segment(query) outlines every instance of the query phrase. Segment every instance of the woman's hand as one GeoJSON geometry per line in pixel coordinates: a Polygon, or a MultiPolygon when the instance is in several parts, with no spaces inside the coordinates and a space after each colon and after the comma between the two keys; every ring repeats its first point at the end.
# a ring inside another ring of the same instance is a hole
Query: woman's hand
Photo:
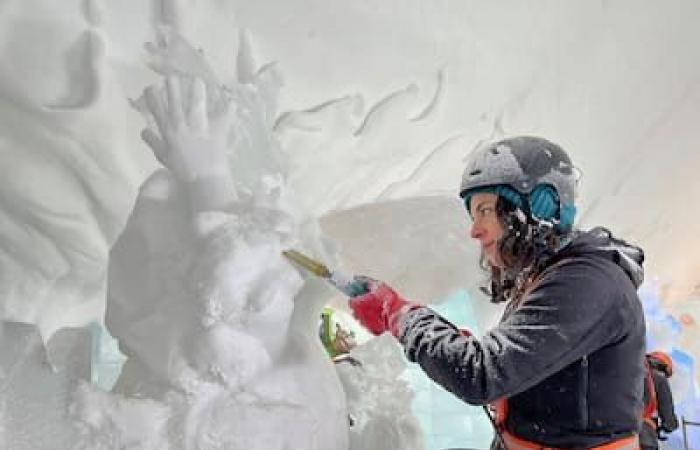
{"type": "Polygon", "coordinates": [[[401,317],[406,312],[420,306],[406,301],[397,293],[385,283],[370,279],[367,283],[368,293],[358,296],[349,298],[349,305],[353,312],[354,317],[369,331],[375,335],[380,335],[389,330],[397,339],[399,334],[401,317]]]}

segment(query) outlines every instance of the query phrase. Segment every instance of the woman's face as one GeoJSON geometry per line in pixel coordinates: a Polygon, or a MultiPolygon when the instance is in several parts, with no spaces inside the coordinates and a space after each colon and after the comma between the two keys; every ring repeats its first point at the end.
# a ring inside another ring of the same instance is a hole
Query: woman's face
{"type": "Polygon", "coordinates": [[[483,254],[491,265],[497,267],[502,268],[504,265],[498,250],[498,242],[502,236],[504,231],[497,215],[496,206],[498,195],[491,193],[477,193],[472,196],[470,200],[470,210],[473,222],[471,226],[470,233],[471,238],[478,240],[483,254]]]}

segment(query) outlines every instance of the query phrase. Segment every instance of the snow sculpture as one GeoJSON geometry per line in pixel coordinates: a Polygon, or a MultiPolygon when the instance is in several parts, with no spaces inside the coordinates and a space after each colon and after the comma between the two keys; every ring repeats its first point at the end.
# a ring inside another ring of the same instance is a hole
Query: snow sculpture
{"type": "Polygon", "coordinates": [[[301,291],[303,279],[280,253],[291,246],[315,246],[314,253],[325,253],[314,224],[304,226],[285,189],[284,160],[271,131],[278,78],[271,65],[255,73],[245,39],[239,51],[238,80],[224,85],[217,81],[201,55],[176,33],[163,29],[158,44],[149,46],[154,70],[167,76],[166,87],[149,87],[135,105],[154,124],[142,134],[164,166],[144,182],[125,230],[110,255],[106,325],[128,358],[112,395],[84,386],[79,393],[77,415],[81,419],[84,448],[203,449],[279,449],[338,450],[348,448],[346,409],[341,385],[318,340],[315,325],[324,297],[311,285],[301,291]]]}
{"type": "Polygon", "coordinates": [[[350,449],[355,450],[421,450],[425,448],[423,434],[418,421],[411,411],[413,393],[409,387],[408,382],[400,378],[407,364],[393,338],[387,333],[353,349],[347,358],[341,359],[337,364],[337,369],[346,392],[350,416],[353,424],[350,430],[350,449]]]}

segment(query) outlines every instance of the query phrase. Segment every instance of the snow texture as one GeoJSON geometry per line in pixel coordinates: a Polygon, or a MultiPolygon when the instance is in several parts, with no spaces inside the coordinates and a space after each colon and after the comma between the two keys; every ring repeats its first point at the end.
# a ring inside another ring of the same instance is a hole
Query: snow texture
{"type": "Polygon", "coordinates": [[[406,364],[394,339],[387,333],[357,347],[349,353],[354,363],[347,360],[336,364],[348,401],[348,411],[352,421],[350,432],[350,450],[425,450],[423,433],[416,418],[411,411],[413,393],[407,381],[401,378],[406,364]]]}
{"type": "MultiPolygon", "coordinates": [[[[155,449],[347,449],[347,422],[342,389],[318,342],[314,347],[294,334],[312,335],[313,327],[303,328],[317,316],[321,306],[318,295],[300,293],[304,279],[281,254],[287,248],[322,248],[321,235],[306,235],[316,240],[302,243],[301,222],[286,192],[281,154],[271,133],[274,90],[263,71],[250,78],[246,76],[221,88],[211,84],[205,88],[212,135],[230,136],[228,142],[219,143],[230,149],[227,166],[208,172],[218,160],[191,160],[187,152],[200,151],[199,135],[175,132],[176,144],[183,146],[179,155],[174,147],[159,150],[160,141],[149,140],[160,158],[171,170],[159,169],[143,183],[132,214],[110,254],[106,324],[127,358],[112,395],[85,385],[78,392],[74,412],[82,431],[78,447],[87,449],[132,448],[155,449]],[[232,179],[233,203],[218,209],[208,209],[219,192],[213,186],[222,176],[232,179]],[[227,104],[235,106],[223,129],[217,130],[212,118],[227,104]],[[205,186],[204,196],[192,195],[192,188],[205,186]],[[317,308],[294,308],[296,304],[315,304],[317,308]]],[[[185,39],[170,30],[162,30],[158,48],[152,47],[155,71],[187,81],[187,77],[208,76],[207,64],[185,39]]],[[[136,107],[145,114],[152,111],[162,134],[163,122],[150,98],[136,100],[136,107]]],[[[174,110],[174,80],[168,79],[169,109],[174,110]]]]}
{"type": "MultiPolygon", "coordinates": [[[[60,330],[104,321],[109,254],[132,212],[141,186],[160,165],[138,136],[144,122],[130,104],[156,78],[147,65],[179,73],[186,67],[211,83],[255,84],[260,89],[235,91],[247,109],[256,103],[249,139],[236,143],[240,151],[229,156],[241,192],[273,191],[283,183],[299,200],[302,242],[314,242],[316,218],[338,247],[346,268],[385,280],[410,297],[426,301],[447,296],[454,289],[475,287],[482,279],[475,265],[477,250],[466,242],[466,223],[455,195],[465,155],[481,141],[507,134],[539,134],[563,145],[583,172],[578,214],[583,227],[602,224],[645,248],[648,272],[658,280],[663,306],[681,325],[678,346],[698,359],[700,235],[692,230],[700,220],[700,209],[687,206],[700,195],[696,128],[700,104],[700,60],[696,59],[700,12],[697,2],[590,2],[544,3],[537,8],[521,3],[367,0],[356,2],[301,0],[270,2],[203,0],[3,0],[0,5],[0,317],[11,328],[18,322],[36,325],[36,337],[48,346],[60,330]],[[187,39],[197,51],[176,54],[181,64],[164,69],[158,31],[164,25],[187,39]],[[255,150],[260,144],[274,154],[272,136],[281,144],[276,168],[266,167],[255,150]],[[273,63],[260,66],[252,59],[256,49],[273,63]],[[259,185],[256,169],[271,174],[259,185]],[[273,175],[286,169],[288,176],[283,182],[273,175]],[[201,67],[201,52],[210,63],[201,67]]],[[[119,384],[123,397],[102,396],[86,386],[80,392],[87,410],[105,410],[95,425],[119,437],[123,424],[110,407],[146,411],[157,403],[130,406],[126,390],[168,392],[171,381],[158,351],[159,327],[175,341],[195,332],[194,322],[186,322],[182,331],[165,320],[179,313],[169,310],[159,323],[140,327],[146,341],[135,349],[119,384]],[[134,385],[143,372],[155,376],[134,385]]],[[[278,316],[258,309],[249,315],[271,325],[291,314],[285,351],[285,383],[296,377],[312,397],[314,380],[303,368],[307,363],[318,369],[321,391],[330,379],[315,338],[316,310],[332,293],[308,282],[290,311],[285,301],[278,316]]],[[[20,435],[30,449],[65,442],[64,426],[36,426],[33,436],[24,414],[38,412],[37,403],[4,397],[0,414],[3,445],[20,435]]],[[[46,387],[45,398],[60,399],[83,373],[54,382],[33,382],[44,374],[42,365],[19,364],[9,392],[30,392],[33,383],[46,387]]],[[[176,223],[191,222],[177,212],[181,201],[166,175],[153,177],[140,200],[156,203],[176,223]]],[[[199,251],[217,240],[233,246],[231,213],[198,219],[205,239],[195,242],[199,251]]],[[[278,370],[279,335],[263,332],[253,338],[270,357],[244,355],[278,370]]],[[[175,248],[193,248],[192,236],[165,221],[147,225],[149,242],[165,241],[171,231],[185,237],[175,248]]],[[[196,342],[225,343],[242,329],[227,326],[196,342]]],[[[216,307],[204,315],[202,302],[187,305],[203,320],[220,315],[216,307]]],[[[241,360],[233,357],[217,361],[229,375],[241,360]]],[[[8,365],[23,361],[23,355],[2,347],[8,365]]],[[[168,262],[159,255],[145,271],[158,272],[168,262]]],[[[174,352],[197,368],[192,348],[174,352]]],[[[157,312],[144,310],[144,323],[158,319],[157,312]]],[[[191,279],[153,285],[160,291],[191,279]]],[[[214,259],[197,261],[204,266],[227,265],[214,259]]],[[[44,412],[61,416],[63,409],[48,405],[44,412]]],[[[124,350],[136,342],[124,333],[124,350]]],[[[150,220],[160,213],[133,212],[150,220]]],[[[165,399],[153,414],[165,414],[165,399]]],[[[334,260],[320,248],[314,255],[334,260]]],[[[220,376],[211,391],[224,388],[220,376]]],[[[163,297],[153,308],[171,304],[163,297]]],[[[322,394],[337,395],[337,385],[322,394]]],[[[657,323],[662,334],[668,322],[657,323]]],[[[184,293],[174,292],[173,303],[184,293]]]]}

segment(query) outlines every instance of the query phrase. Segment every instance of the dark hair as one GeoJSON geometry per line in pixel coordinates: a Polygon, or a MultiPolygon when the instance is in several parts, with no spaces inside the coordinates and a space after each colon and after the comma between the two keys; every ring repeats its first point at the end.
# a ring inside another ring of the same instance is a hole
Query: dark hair
{"type": "Polygon", "coordinates": [[[480,260],[481,267],[489,273],[490,289],[481,289],[491,297],[492,302],[497,303],[508,300],[514,296],[516,288],[522,280],[518,280],[526,275],[530,277],[534,276],[542,270],[548,261],[556,252],[560,245],[562,235],[554,228],[534,220],[527,214],[518,209],[513,203],[499,196],[496,203],[496,212],[498,220],[504,231],[503,235],[498,242],[498,250],[500,257],[504,264],[503,268],[496,267],[489,264],[482,252],[480,260]]]}

